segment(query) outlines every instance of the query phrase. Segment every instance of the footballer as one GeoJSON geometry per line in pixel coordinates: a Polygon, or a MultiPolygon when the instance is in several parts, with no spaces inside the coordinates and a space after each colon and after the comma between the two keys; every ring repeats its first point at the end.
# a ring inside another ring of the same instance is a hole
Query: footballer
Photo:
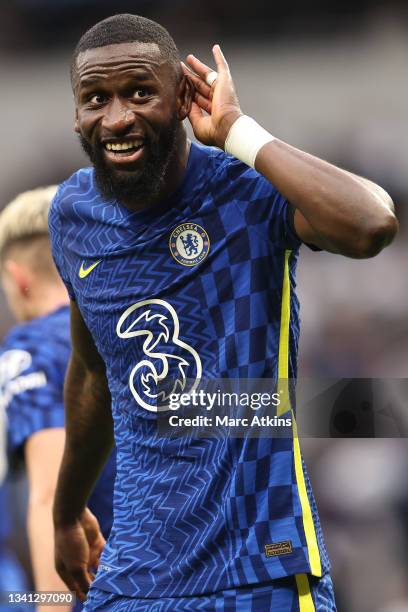
{"type": "Polygon", "coordinates": [[[73,54],[71,76],[76,108],[75,130],[93,166],[79,170],[60,186],[52,205],[49,220],[54,259],[71,298],[72,355],[65,386],[67,435],[54,506],[57,570],[67,585],[85,599],[85,610],[123,611],[246,610],[281,612],[334,611],[335,605],[327,558],[316,508],[294,426],[293,437],[175,437],[158,435],[157,421],[176,385],[191,392],[200,379],[289,379],[295,377],[299,328],[298,304],[295,292],[295,272],[301,244],[355,258],[373,257],[391,242],[398,228],[390,197],[380,186],[297,149],[276,138],[241,111],[230,70],[219,44],[212,47],[216,71],[189,54],[183,67],[175,43],[163,26],[140,16],[115,15],[96,24],[82,36],[73,54]],[[118,454],[113,527],[103,552],[97,523],[86,509],[87,499],[115,440],[118,454]],[[189,117],[197,142],[189,142],[182,122],[189,117]]]}
{"type": "MultiPolygon", "coordinates": [[[[34,582],[37,591],[52,591],[67,590],[56,572],[54,564],[54,539],[52,517],[52,508],[58,472],[64,446],[65,433],[64,426],[63,383],[71,351],[68,296],[55,267],[51,253],[48,232],[48,211],[57,186],[47,186],[21,193],[4,207],[0,214],[0,263],[1,285],[16,323],[6,336],[0,347],[0,412],[6,415],[8,447],[15,464],[22,458],[27,472],[28,492],[27,529],[34,582]]],[[[115,472],[115,456],[111,455],[89,501],[89,507],[97,517],[102,534],[107,537],[112,523],[112,495],[115,472]]],[[[68,604],[44,608],[50,612],[71,610],[68,604]]]]}

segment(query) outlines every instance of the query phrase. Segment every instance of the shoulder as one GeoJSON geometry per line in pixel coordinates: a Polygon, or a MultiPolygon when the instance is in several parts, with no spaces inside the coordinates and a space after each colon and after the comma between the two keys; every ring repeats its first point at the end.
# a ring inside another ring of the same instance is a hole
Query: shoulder
{"type": "MultiPolygon", "coordinates": [[[[12,452],[17,452],[34,433],[48,428],[63,427],[64,423],[63,396],[63,382],[70,353],[68,339],[63,340],[63,332],[54,324],[61,316],[58,312],[15,327],[7,336],[0,352],[0,406],[7,411],[9,447],[12,452]]],[[[66,321],[65,328],[69,329],[66,321]]]]}
{"type": "Polygon", "coordinates": [[[247,170],[251,170],[247,165],[233,157],[217,147],[203,145],[198,142],[192,143],[196,157],[200,158],[200,164],[203,168],[203,161],[205,161],[205,169],[207,173],[227,172],[231,172],[239,174],[243,173],[247,170]]]}
{"type": "Polygon", "coordinates": [[[36,334],[44,334],[44,332],[48,331],[50,340],[58,340],[69,341],[70,310],[68,305],[61,307],[54,311],[33,321],[33,326],[36,334]]]}
{"type": "Polygon", "coordinates": [[[278,192],[276,188],[260,174],[254,169],[218,148],[205,146],[197,143],[194,143],[202,157],[206,159],[205,172],[209,188],[216,185],[218,189],[222,188],[228,192],[230,196],[245,200],[261,197],[267,197],[278,192]]]}
{"type": "Polygon", "coordinates": [[[50,218],[56,215],[65,216],[69,215],[75,202],[83,200],[89,200],[94,198],[98,195],[94,183],[94,172],[92,167],[86,167],[77,171],[66,180],[60,184],[57,191],[50,208],[50,218]]]}
{"type": "Polygon", "coordinates": [[[69,307],[62,307],[56,311],[47,315],[16,326],[8,333],[4,340],[0,351],[1,355],[0,359],[4,362],[19,356],[24,360],[23,353],[27,353],[30,357],[30,365],[47,365],[51,367],[53,363],[56,364],[61,360],[67,360],[70,350],[69,307]]]}
{"type": "Polygon", "coordinates": [[[48,369],[53,366],[56,370],[65,370],[71,350],[70,331],[70,323],[69,306],[64,306],[49,314],[33,321],[32,338],[36,340],[40,345],[36,353],[38,360],[42,362],[44,367],[48,369]]]}
{"type": "Polygon", "coordinates": [[[15,348],[19,348],[26,344],[30,343],[30,340],[33,335],[33,331],[35,328],[32,321],[16,325],[7,333],[3,340],[1,347],[1,353],[15,348]]]}
{"type": "Polygon", "coordinates": [[[40,379],[33,380],[33,374],[38,372],[41,368],[41,355],[44,342],[44,336],[41,337],[35,333],[35,327],[32,322],[19,325],[12,329],[5,338],[0,349],[0,403],[7,405],[14,398],[33,386],[35,388],[46,385],[46,380],[42,372],[40,379]],[[12,388],[8,386],[13,384],[12,388]]]}

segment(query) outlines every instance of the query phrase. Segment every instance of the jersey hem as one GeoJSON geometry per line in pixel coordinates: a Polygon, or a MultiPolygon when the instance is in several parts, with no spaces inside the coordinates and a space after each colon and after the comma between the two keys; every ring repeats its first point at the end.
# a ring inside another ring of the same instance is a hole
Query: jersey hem
{"type": "MultiPolygon", "coordinates": [[[[134,576],[110,578],[109,573],[104,576],[96,577],[92,585],[103,591],[124,596],[144,599],[148,599],[160,597],[194,597],[214,594],[224,590],[260,584],[265,583],[265,577],[258,580],[226,580],[219,583],[215,591],[206,591],[191,589],[185,591],[179,587],[177,596],[174,593],[175,587],[171,588],[171,584],[162,584],[156,587],[142,588],[136,593],[133,585],[136,584],[141,587],[142,580],[136,576],[134,576]]],[[[309,563],[294,566],[291,570],[285,571],[273,571],[273,565],[266,563],[257,563],[252,560],[252,565],[254,569],[262,569],[270,574],[269,580],[275,580],[300,574],[307,574],[320,578],[324,575],[330,572],[330,567],[323,566],[320,574],[313,573],[309,563]]],[[[215,574],[214,569],[199,575],[199,581],[201,585],[206,580],[213,579],[215,574]]],[[[227,569],[228,573],[236,572],[236,570],[227,569]]]]}

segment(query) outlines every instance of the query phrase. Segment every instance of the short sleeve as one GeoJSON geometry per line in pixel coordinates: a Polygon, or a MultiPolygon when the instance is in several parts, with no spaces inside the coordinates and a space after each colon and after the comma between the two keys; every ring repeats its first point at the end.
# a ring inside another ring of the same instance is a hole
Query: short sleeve
{"type": "Polygon", "coordinates": [[[60,186],[55,196],[51,205],[48,219],[49,225],[49,231],[52,253],[54,261],[60,276],[66,287],[70,299],[75,301],[75,296],[72,285],[66,272],[63,244],[63,232],[61,215],[60,210],[60,196],[62,187],[60,186]]]}
{"type": "Polygon", "coordinates": [[[272,190],[269,199],[270,210],[265,213],[269,221],[268,226],[268,235],[270,240],[283,248],[293,250],[299,249],[302,243],[295,230],[293,215],[293,208],[289,202],[271,185],[272,190]]]}
{"type": "Polygon", "coordinates": [[[61,370],[61,365],[53,360],[52,349],[57,347],[50,347],[46,350],[42,348],[34,349],[30,351],[18,349],[7,350],[0,356],[1,386],[1,400],[6,410],[8,440],[9,448],[12,453],[17,452],[34,433],[49,428],[64,427],[63,384],[65,372],[61,370]]]}
{"type": "MultiPolygon", "coordinates": [[[[294,218],[295,214],[295,209],[296,208],[291,205],[290,204],[287,208],[287,216],[288,222],[292,231],[295,235],[297,235],[295,227],[295,222],[294,218]]],[[[317,252],[321,252],[323,250],[320,248],[313,244],[304,242],[302,241],[310,250],[317,252]]]]}

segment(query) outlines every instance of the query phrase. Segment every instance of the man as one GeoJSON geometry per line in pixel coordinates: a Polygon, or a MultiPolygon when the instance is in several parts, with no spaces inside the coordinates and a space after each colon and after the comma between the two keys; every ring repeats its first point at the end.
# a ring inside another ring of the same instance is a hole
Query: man
{"type": "Polygon", "coordinates": [[[176,47],[166,30],[152,21],[132,15],[117,15],[95,25],[82,36],[72,58],[72,80],[76,109],[75,129],[95,168],[80,170],[60,186],[49,215],[54,258],[70,294],[73,353],[66,381],[67,438],[54,507],[57,569],[67,584],[84,598],[92,579],[89,567],[94,566],[101,550],[96,521],[86,512],[86,499],[115,439],[118,451],[114,525],[86,603],[86,610],[248,610],[335,610],[326,554],[310,487],[301,459],[298,438],[251,439],[173,437],[159,436],[156,424],[158,414],[167,409],[169,394],[178,384],[191,393],[200,378],[284,379],[295,376],[298,329],[297,302],[293,290],[297,255],[301,242],[353,257],[370,257],[391,242],[397,230],[391,199],[380,187],[276,140],[253,121],[242,116],[229,68],[218,45],[213,50],[218,75],[191,54],[182,72],[176,47]],[[189,143],[182,122],[188,115],[197,139],[210,147],[189,143]]]}
{"type": "MultiPolygon", "coordinates": [[[[29,497],[27,524],[31,558],[36,589],[42,591],[67,590],[54,568],[54,548],[52,518],[52,505],[64,443],[63,383],[70,352],[68,295],[52,260],[48,234],[48,211],[57,187],[47,187],[26,192],[16,197],[0,214],[0,259],[1,281],[10,309],[19,324],[8,333],[0,350],[0,408],[7,414],[9,446],[14,456],[20,455],[24,458],[28,475],[29,497]]],[[[112,513],[112,494],[115,465],[113,456],[105,468],[104,479],[98,484],[89,504],[100,520],[102,531],[107,535],[111,527],[112,513]]],[[[62,606],[55,606],[59,612],[62,606]]],[[[70,611],[71,605],[64,608],[70,611]]]]}

